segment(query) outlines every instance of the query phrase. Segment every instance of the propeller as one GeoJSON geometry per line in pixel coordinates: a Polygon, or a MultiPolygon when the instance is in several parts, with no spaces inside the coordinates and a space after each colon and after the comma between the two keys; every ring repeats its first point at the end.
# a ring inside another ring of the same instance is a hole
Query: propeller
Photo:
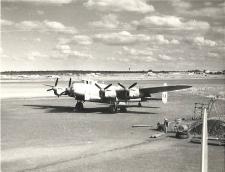
{"type": "Polygon", "coordinates": [[[132,88],[137,85],[137,82],[134,83],[127,88],[129,89],[126,89],[126,87],[120,83],[117,84],[122,87],[124,90],[128,90],[132,88]]]}
{"type": "Polygon", "coordinates": [[[130,96],[129,95],[130,89],[131,89],[137,85],[137,82],[134,83],[127,88],[125,86],[120,83],[117,84],[122,87],[124,89],[123,94],[123,96],[122,97],[126,99],[130,96]]]}
{"type": "Polygon", "coordinates": [[[48,86],[52,88],[45,90],[48,91],[53,91],[55,95],[57,95],[59,98],[59,94],[57,92],[58,78],[57,78],[55,82],[54,86],[46,84],[43,85],[48,86]]]}
{"type": "Polygon", "coordinates": [[[71,77],[69,81],[68,87],[70,87],[72,82],[72,81],[71,77]]]}
{"type": "Polygon", "coordinates": [[[59,95],[69,95],[70,93],[70,86],[71,88],[72,79],[70,78],[68,85],[68,87],[64,89],[66,90],[64,91],[59,95]]]}
{"type": "Polygon", "coordinates": [[[95,86],[99,88],[100,92],[99,90],[100,97],[104,97],[105,95],[105,90],[112,86],[112,84],[107,85],[105,88],[103,88],[99,85],[96,83],[95,82],[95,86]]]}

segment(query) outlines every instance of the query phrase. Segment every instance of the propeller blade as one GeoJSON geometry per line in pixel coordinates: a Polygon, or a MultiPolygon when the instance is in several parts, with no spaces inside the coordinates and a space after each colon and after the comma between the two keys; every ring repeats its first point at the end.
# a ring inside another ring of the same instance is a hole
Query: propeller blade
{"type": "Polygon", "coordinates": [[[72,79],[70,78],[68,86],[69,88],[71,85],[72,79]]]}
{"type": "Polygon", "coordinates": [[[52,88],[45,91],[49,91],[54,90],[52,88]]]}
{"type": "Polygon", "coordinates": [[[130,86],[129,85],[129,89],[130,89],[137,85],[137,82],[136,82],[130,86]]]}
{"type": "Polygon", "coordinates": [[[58,82],[58,77],[55,82],[55,86],[57,86],[58,82]]]}
{"type": "Polygon", "coordinates": [[[66,95],[67,91],[65,91],[59,94],[61,95],[58,96],[65,95],[66,95]]]}
{"type": "Polygon", "coordinates": [[[110,84],[103,89],[105,90],[112,86],[112,84],[110,84]]]}
{"type": "Polygon", "coordinates": [[[125,89],[127,88],[120,83],[118,83],[118,85],[125,89]]]}
{"type": "Polygon", "coordinates": [[[102,89],[96,82],[95,84],[96,88],[97,86],[101,91],[102,89]]]}

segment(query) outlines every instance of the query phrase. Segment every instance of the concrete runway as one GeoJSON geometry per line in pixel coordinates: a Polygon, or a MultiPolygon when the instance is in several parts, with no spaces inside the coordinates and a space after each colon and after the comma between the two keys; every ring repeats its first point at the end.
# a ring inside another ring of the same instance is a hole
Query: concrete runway
{"type": "MultiPolygon", "coordinates": [[[[76,171],[80,172],[85,171],[105,171],[109,172],[120,171],[152,171],[156,172],[160,171],[175,172],[200,172],[201,149],[201,145],[197,144],[189,143],[189,140],[181,140],[174,138],[174,134],[171,133],[158,139],[152,139],[148,137],[155,133],[154,127],[158,121],[162,122],[165,116],[171,121],[178,117],[190,118],[193,114],[194,106],[194,102],[208,101],[204,97],[188,95],[184,95],[174,92],[169,95],[169,103],[164,105],[160,102],[154,101],[142,104],[146,107],[140,108],[129,108],[127,113],[120,113],[112,114],[108,113],[107,105],[86,102],[84,105],[86,109],[83,113],[73,112],[74,100],[71,98],[37,98],[3,99],[1,112],[2,148],[2,171],[76,171]],[[153,126],[153,128],[131,128],[135,124],[148,124],[153,126]]],[[[225,151],[224,147],[218,146],[209,146],[209,172],[225,172],[225,151]]]]}

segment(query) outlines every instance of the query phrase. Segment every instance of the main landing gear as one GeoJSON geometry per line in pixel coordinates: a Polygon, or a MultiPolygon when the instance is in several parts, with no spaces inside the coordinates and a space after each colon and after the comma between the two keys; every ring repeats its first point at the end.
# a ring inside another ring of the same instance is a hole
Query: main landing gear
{"type": "Polygon", "coordinates": [[[77,111],[81,111],[84,110],[83,103],[82,101],[77,101],[76,106],[75,104],[75,109],[73,110],[77,111]]]}
{"type": "Polygon", "coordinates": [[[142,105],[140,101],[138,104],[138,107],[141,107],[142,105]]]}
{"type": "Polygon", "coordinates": [[[116,104],[114,103],[115,104],[111,104],[109,108],[110,113],[116,113],[118,109],[116,104]]]}
{"type": "Polygon", "coordinates": [[[122,112],[123,114],[123,112],[127,112],[127,108],[125,106],[123,107],[124,106],[120,107],[122,106],[118,107],[117,104],[118,103],[114,103],[110,105],[109,109],[111,113],[117,113],[119,109],[121,113],[122,112]]]}
{"type": "Polygon", "coordinates": [[[127,108],[125,107],[120,107],[120,112],[124,112],[122,113],[127,112],[127,108]]]}

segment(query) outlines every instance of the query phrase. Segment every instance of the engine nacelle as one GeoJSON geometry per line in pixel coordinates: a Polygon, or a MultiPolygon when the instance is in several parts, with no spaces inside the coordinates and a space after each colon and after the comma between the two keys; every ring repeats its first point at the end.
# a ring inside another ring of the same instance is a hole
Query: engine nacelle
{"type": "Polygon", "coordinates": [[[140,95],[139,89],[137,88],[133,88],[129,90],[129,97],[132,98],[139,97],[140,95]]]}
{"type": "Polygon", "coordinates": [[[116,91],[114,90],[105,90],[105,97],[108,98],[115,98],[116,96],[116,91]]]}
{"type": "Polygon", "coordinates": [[[60,87],[56,87],[55,91],[54,89],[54,94],[57,95],[61,95],[66,89],[60,87]]]}

